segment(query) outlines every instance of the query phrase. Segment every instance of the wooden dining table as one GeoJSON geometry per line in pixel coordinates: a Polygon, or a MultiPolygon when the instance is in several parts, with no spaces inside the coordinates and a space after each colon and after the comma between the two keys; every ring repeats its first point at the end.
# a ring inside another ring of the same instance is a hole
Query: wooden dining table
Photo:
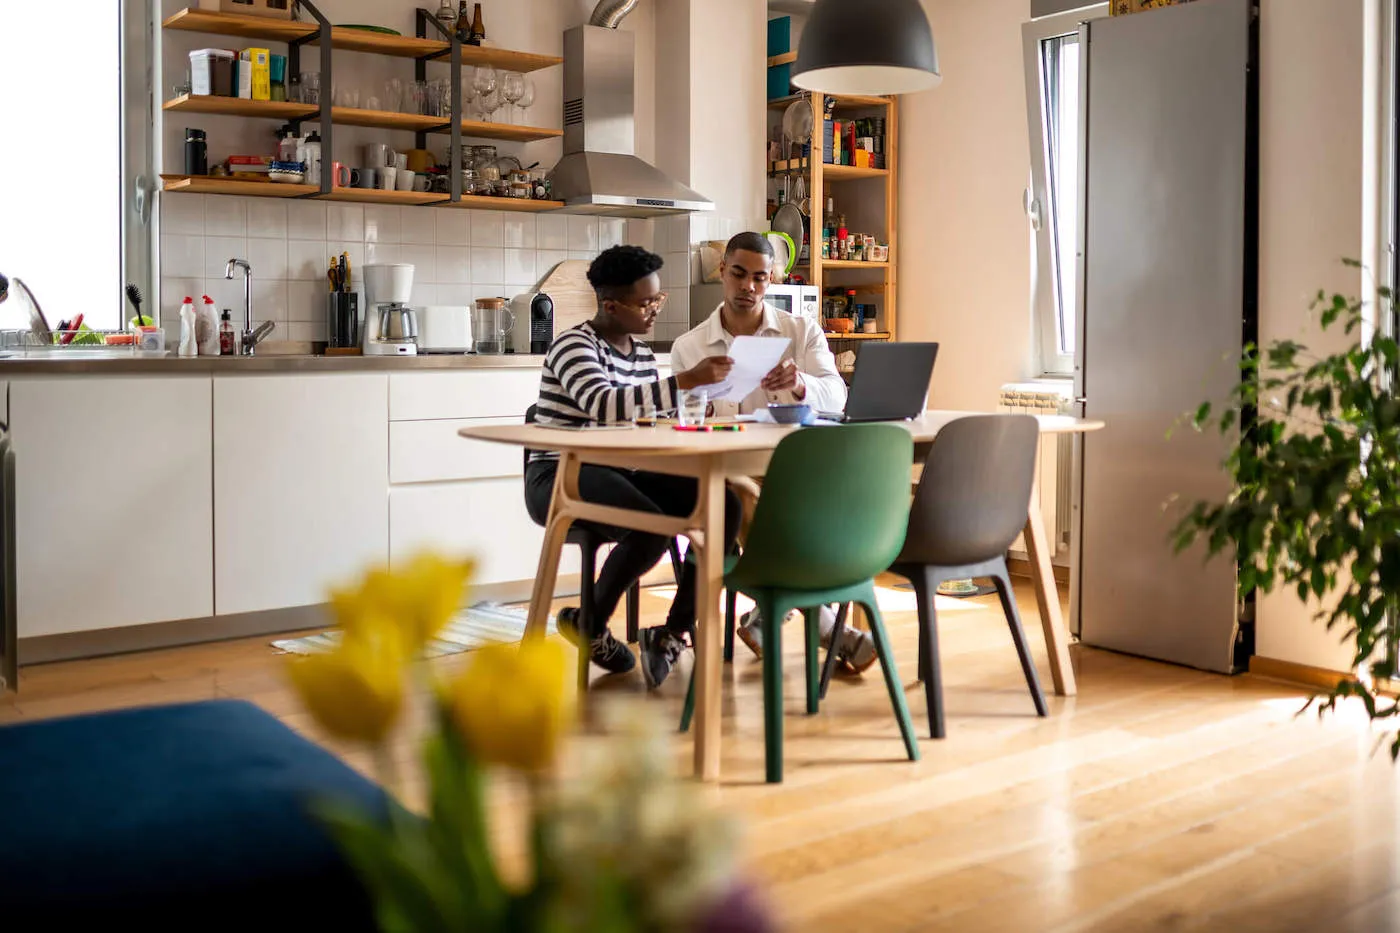
{"type": "MultiPolygon", "coordinates": [[[[706,542],[724,539],[724,498],[726,482],[762,477],[775,447],[786,435],[801,428],[771,424],[745,424],[743,430],[678,431],[669,426],[558,430],[535,424],[465,427],[458,432],[465,438],[559,452],[560,458],[524,636],[541,637],[545,632],[566,534],[572,522],[585,521],[672,537],[686,536],[694,549],[697,572],[695,651],[696,690],[695,773],[705,781],[718,780],[720,770],[723,547],[708,547],[706,542]],[[695,477],[698,482],[697,504],[691,515],[678,517],[642,512],[587,502],[579,494],[578,471],[584,464],[695,477]]],[[[1074,696],[1075,680],[1068,652],[1069,641],[1051,564],[1052,553],[1034,496],[1027,506],[1025,539],[1056,695],[1074,696]]],[[[915,443],[915,463],[920,463],[941,428],[955,419],[985,413],[972,411],[931,410],[910,421],[892,422],[910,431],[915,443]]],[[[1091,432],[1103,428],[1103,422],[1066,416],[1036,416],[1043,436],[1091,432]]]]}

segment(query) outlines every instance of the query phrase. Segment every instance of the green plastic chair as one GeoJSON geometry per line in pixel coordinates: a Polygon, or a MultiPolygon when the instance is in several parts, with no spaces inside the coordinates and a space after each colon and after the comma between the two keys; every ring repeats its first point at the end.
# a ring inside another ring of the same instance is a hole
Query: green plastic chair
{"type": "MultiPolygon", "coordinates": [[[[909,479],[913,454],[911,434],[902,427],[885,423],[804,429],[785,437],[774,451],[743,554],[726,562],[725,584],[731,595],[740,591],[757,602],[762,621],[766,775],[769,783],[781,783],[783,730],[781,622],[792,609],[805,610],[807,713],[817,713],[819,699],[818,659],[820,635],[818,608],[824,604],[854,602],[865,607],[892,704],[910,761],[919,759],[918,743],[875,596],[873,577],[891,564],[903,546],[909,515],[909,479]]],[[[681,732],[688,730],[694,707],[693,673],[681,723],[681,732]]]]}

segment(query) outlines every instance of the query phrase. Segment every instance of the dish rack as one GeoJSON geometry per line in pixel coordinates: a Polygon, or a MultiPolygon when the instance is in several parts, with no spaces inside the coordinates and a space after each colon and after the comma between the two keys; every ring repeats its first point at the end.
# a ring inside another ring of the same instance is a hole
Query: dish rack
{"type": "Polygon", "coordinates": [[[129,331],[84,329],[76,331],[54,330],[50,339],[46,340],[31,330],[0,330],[0,352],[9,355],[53,357],[95,351],[107,356],[160,357],[166,354],[164,331],[158,330],[136,333],[129,331]]]}

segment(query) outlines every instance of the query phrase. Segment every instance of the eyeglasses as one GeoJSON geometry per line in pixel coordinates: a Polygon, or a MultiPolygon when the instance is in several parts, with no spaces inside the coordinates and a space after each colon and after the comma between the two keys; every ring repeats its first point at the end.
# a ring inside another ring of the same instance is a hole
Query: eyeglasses
{"type": "Polygon", "coordinates": [[[635,310],[645,312],[659,312],[666,304],[668,297],[668,293],[662,292],[638,305],[631,305],[614,299],[614,304],[631,310],[635,310]]]}

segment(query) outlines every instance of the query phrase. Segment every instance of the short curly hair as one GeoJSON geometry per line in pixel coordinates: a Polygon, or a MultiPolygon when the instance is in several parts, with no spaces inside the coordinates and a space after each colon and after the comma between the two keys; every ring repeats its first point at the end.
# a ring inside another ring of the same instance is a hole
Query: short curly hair
{"type": "Polygon", "coordinates": [[[619,300],[633,284],[660,270],[664,264],[662,257],[643,248],[629,245],[613,246],[601,252],[590,265],[587,277],[600,300],[608,299],[619,300]]]}

